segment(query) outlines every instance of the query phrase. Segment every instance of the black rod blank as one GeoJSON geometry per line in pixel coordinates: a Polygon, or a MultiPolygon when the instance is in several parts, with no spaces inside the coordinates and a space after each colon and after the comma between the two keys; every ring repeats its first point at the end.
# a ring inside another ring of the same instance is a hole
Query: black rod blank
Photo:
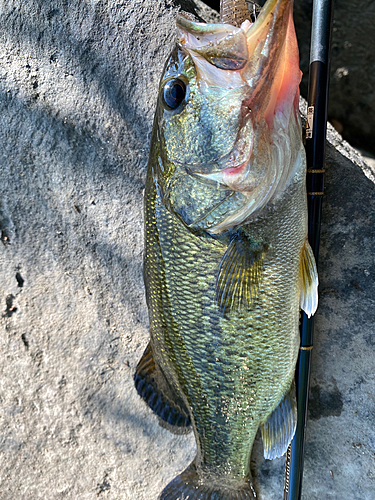
{"type": "MultiPolygon", "coordinates": [[[[322,200],[324,188],[324,176],[325,168],[324,164],[326,135],[329,76],[329,62],[332,16],[332,0],[313,0],[313,9],[309,77],[308,106],[307,114],[306,137],[307,174],[306,183],[307,189],[309,222],[308,229],[308,238],[318,264],[322,200]]],[[[307,413],[311,354],[313,343],[314,317],[309,319],[305,313],[301,311],[301,348],[296,370],[297,396],[297,407],[298,415],[296,432],[287,454],[284,500],[301,500],[304,457],[305,432],[307,413]]]]}

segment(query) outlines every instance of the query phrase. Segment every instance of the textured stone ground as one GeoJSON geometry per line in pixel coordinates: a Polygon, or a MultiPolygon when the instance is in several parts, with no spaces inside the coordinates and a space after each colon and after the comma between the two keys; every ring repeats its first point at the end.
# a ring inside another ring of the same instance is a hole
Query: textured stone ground
{"type": "MultiPolygon", "coordinates": [[[[364,0],[342,0],[333,2],[334,8],[332,36],[330,98],[328,111],[330,120],[335,120],[338,128],[342,134],[354,144],[365,149],[369,149],[375,154],[374,132],[375,128],[375,48],[374,44],[375,36],[375,2],[364,0]]],[[[300,44],[301,62],[301,68],[304,73],[302,89],[307,95],[308,71],[311,24],[312,0],[295,0],[295,15],[297,36],[300,44]]]]}
{"type": "MultiPolygon", "coordinates": [[[[156,418],[136,394],[132,381],[133,370],[148,340],[148,322],[142,279],[142,200],[151,127],[159,77],[174,36],[174,18],[179,4],[160,0],[104,1],[10,1],[0,3],[1,45],[0,68],[0,500],[68,499],[156,500],[163,486],[188,464],[194,456],[193,436],[177,437],[160,428],[156,418]]],[[[306,451],[303,499],[371,500],[375,486],[375,418],[374,305],[375,174],[347,144],[331,131],[327,159],[327,184],[322,227],[320,305],[317,315],[306,451]]],[[[280,500],[283,483],[284,459],[269,462],[261,459],[261,443],[256,442],[253,465],[260,500],[280,500]]],[[[184,2],[184,6],[207,19],[211,13],[196,2],[184,2]]]]}

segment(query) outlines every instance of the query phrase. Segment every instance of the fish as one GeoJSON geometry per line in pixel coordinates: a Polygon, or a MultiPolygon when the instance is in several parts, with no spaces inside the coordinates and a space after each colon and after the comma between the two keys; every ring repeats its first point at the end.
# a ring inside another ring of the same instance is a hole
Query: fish
{"type": "Polygon", "coordinates": [[[134,380],[138,393],[158,417],[163,426],[179,435],[193,430],[198,451],[193,462],[163,489],[159,500],[253,500],[256,496],[250,469],[250,457],[256,433],[260,427],[266,460],[284,455],[295,432],[297,415],[294,377],[300,342],[299,329],[300,307],[309,317],[315,313],[318,303],[318,275],[307,232],[306,162],[298,104],[301,75],[297,42],[294,28],[292,0],[268,0],[260,12],[251,12],[243,0],[221,1],[220,23],[205,23],[181,12],[177,19],[178,41],[166,63],[160,83],[151,142],[144,201],[145,232],[144,279],[150,326],[150,341],[136,369],[134,380]]]}

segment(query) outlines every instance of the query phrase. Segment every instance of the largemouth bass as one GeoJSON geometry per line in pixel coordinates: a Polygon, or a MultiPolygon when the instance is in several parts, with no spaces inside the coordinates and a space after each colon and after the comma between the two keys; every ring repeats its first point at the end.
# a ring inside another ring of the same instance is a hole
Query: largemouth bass
{"type": "Polygon", "coordinates": [[[220,24],[198,23],[186,14],[178,17],[178,42],[166,64],[161,81],[152,137],[145,194],[145,244],[144,275],[149,312],[151,341],[137,367],[135,382],[138,392],[168,428],[176,432],[188,432],[192,427],[197,443],[197,455],[193,463],[163,490],[160,500],[242,500],[255,498],[250,471],[250,456],[257,429],[261,429],[265,458],[272,459],[284,455],[295,431],[296,417],[294,374],[299,348],[299,307],[311,316],[317,308],[317,269],[307,238],[306,166],[298,107],[300,78],[298,50],[292,15],[292,0],[269,0],[255,20],[243,1],[222,2],[220,24]]]}

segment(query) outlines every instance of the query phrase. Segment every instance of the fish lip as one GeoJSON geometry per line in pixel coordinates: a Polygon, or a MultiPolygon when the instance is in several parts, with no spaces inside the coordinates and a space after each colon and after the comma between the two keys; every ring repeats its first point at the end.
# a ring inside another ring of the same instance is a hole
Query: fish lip
{"type": "Polygon", "coordinates": [[[206,181],[209,183],[217,183],[227,188],[231,189],[224,180],[226,175],[233,175],[240,174],[249,163],[250,157],[244,161],[233,166],[232,165],[220,170],[215,170],[209,173],[204,173],[197,171],[193,171],[190,167],[185,165],[185,169],[188,174],[201,180],[206,181]]]}
{"type": "MultiPolygon", "coordinates": [[[[200,177],[210,179],[210,175],[211,176],[225,172],[231,169],[236,170],[249,162],[252,151],[247,155],[244,160],[243,157],[240,161],[233,165],[230,161],[231,160],[223,161],[219,159],[212,162],[197,164],[188,164],[181,162],[175,160],[174,163],[179,166],[185,169],[188,174],[195,177],[200,177]],[[204,170],[208,170],[213,168],[210,173],[205,173],[204,170]],[[218,169],[217,166],[222,166],[222,168],[218,169]]],[[[232,151],[223,156],[229,156],[232,154],[233,150],[232,151]]]]}

